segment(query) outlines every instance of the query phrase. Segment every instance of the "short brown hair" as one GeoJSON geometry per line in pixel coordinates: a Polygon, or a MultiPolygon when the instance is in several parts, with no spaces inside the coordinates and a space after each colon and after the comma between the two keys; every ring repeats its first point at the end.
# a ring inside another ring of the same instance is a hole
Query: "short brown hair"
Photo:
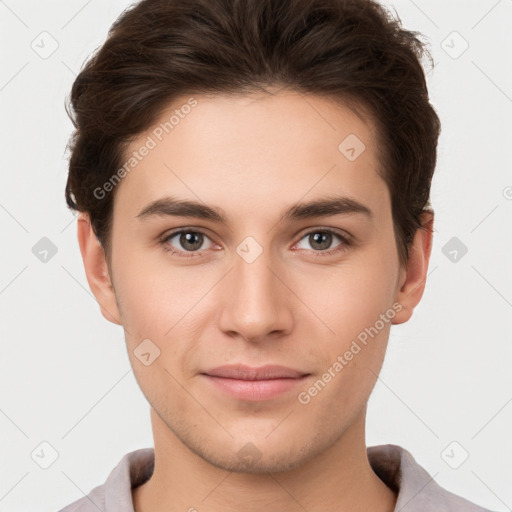
{"type": "Polygon", "coordinates": [[[404,30],[397,14],[395,18],[382,6],[373,0],[142,0],[122,13],[111,27],[106,41],[85,64],[73,84],[67,111],[75,127],[68,146],[71,150],[65,196],[69,208],[89,213],[94,232],[110,259],[114,189],[99,200],[92,191],[103,186],[122,164],[126,145],[138,135],[148,129],[173,100],[181,95],[247,93],[273,86],[281,86],[303,93],[325,96],[365,112],[377,128],[382,169],[378,170],[390,190],[395,237],[401,265],[408,261],[410,244],[417,229],[422,227],[419,215],[426,211],[432,211],[429,200],[431,182],[436,163],[437,143],[441,127],[439,119],[429,100],[424,72],[420,60],[425,55],[432,59],[418,33],[404,30]]]}

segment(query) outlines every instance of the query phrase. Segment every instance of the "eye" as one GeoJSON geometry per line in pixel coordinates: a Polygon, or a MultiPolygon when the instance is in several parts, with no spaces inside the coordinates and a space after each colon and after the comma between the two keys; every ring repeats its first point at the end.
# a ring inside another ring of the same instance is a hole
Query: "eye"
{"type": "MultiPolygon", "coordinates": [[[[215,245],[205,233],[199,230],[186,229],[182,229],[165,235],[160,239],[160,243],[166,251],[181,257],[197,257],[201,256],[200,249],[211,249],[215,245]],[[204,247],[205,241],[210,242],[204,247]]],[[[297,247],[311,251],[316,256],[328,256],[344,250],[351,245],[351,240],[349,236],[345,236],[329,229],[317,229],[306,233],[296,245],[297,247]],[[335,238],[342,242],[333,248],[330,248],[335,238]],[[303,239],[310,245],[311,249],[307,247],[301,247],[303,239]]]]}
{"type": "Polygon", "coordinates": [[[337,252],[345,250],[346,247],[351,245],[349,238],[331,230],[325,229],[315,229],[317,230],[311,231],[301,238],[301,241],[297,244],[300,248],[309,249],[306,247],[300,247],[302,240],[305,240],[312,248],[316,256],[330,255],[337,252]],[[333,248],[335,249],[330,249],[334,238],[337,238],[342,242],[333,248]]]}
{"type": "Polygon", "coordinates": [[[166,235],[160,240],[160,242],[165,250],[174,254],[178,254],[184,257],[192,257],[196,256],[194,253],[201,249],[208,249],[212,247],[212,242],[204,232],[195,230],[187,230],[183,229],[166,235]],[[205,247],[203,247],[205,240],[209,240],[210,244],[205,247]],[[174,245],[172,242],[175,238],[174,245]],[[193,253],[191,254],[185,254],[187,253],[193,253]]]}

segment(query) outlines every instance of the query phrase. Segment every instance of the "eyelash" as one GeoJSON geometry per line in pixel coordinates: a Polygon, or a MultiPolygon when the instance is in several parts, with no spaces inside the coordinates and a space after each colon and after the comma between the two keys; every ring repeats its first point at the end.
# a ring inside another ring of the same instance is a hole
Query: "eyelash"
{"type": "MultiPolygon", "coordinates": [[[[352,245],[352,241],[350,237],[345,235],[345,236],[331,229],[325,228],[317,228],[303,234],[297,243],[306,237],[314,233],[329,233],[339,238],[342,243],[333,249],[318,251],[312,250],[314,257],[326,257],[345,250],[352,245]]],[[[187,258],[200,257],[199,251],[178,251],[168,244],[168,241],[178,235],[184,233],[198,233],[208,238],[208,235],[200,229],[186,229],[184,228],[162,236],[159,241],[165,251],[175,255],[187,258]]]]}

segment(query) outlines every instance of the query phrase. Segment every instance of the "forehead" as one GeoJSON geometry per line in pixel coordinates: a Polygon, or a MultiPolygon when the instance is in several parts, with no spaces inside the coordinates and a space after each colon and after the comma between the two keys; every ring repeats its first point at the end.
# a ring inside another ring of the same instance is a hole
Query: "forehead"
{"type": "Polygon", "coordinates": [[[125,175],[116,192],[115,208],[133,217],[144,204],[167,195],[231,206],[239,211],[270,213],[274,206],[332,192],[345,193],[371,203],[382,197],[384,183],[378,174],[378,163],[376,131],[370,119],[363,119],[351,109],[328,98],[287,91],[274,94],[201,95],[182,96],[162,111],[151,127],[131,142],[125,154],[125,175]]]}

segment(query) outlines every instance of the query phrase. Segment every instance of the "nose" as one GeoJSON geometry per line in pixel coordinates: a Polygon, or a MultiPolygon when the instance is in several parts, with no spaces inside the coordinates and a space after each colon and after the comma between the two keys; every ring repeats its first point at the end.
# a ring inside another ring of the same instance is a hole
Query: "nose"
{"type": "Polygon", "coordinates": [[[222,331],[233,337],[239,337],[249,342],[258,343],[277,338],[291,332],[293,323],[292,307],[293,294],[286,285],[286,277],[283,272],[283,267],[272,263],[269,251],[264,250],[254,261],[249,262],[237,254],[234,255],[233,267],[226,277],[227,281],[223,288],[223,295],[220,305],[219,323],[222,331]]]}

